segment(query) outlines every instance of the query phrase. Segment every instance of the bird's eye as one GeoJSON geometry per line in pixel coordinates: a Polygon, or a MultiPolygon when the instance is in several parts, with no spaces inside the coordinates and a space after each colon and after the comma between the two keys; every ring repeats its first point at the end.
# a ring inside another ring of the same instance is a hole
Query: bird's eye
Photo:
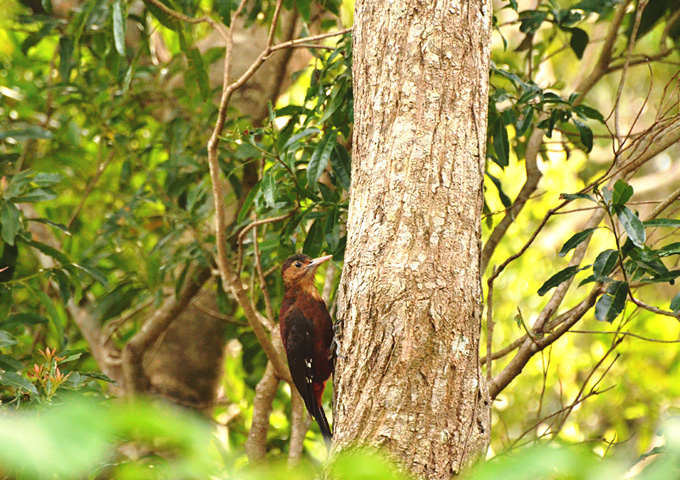
{"type": "Polygon", "coordinates": [[[301,265],[301,261],[300,263],[299,261],[295,263],[295,266],[298,268],[300,268],[302,264],[301,265]]]}

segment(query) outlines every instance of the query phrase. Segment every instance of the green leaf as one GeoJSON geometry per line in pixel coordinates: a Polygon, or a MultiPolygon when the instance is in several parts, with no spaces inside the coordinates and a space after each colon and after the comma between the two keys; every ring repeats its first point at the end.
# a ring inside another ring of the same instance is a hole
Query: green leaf
{"type": "Polygon", "coordinates": [[[485,174],[489,177],[496,187],[497,191],[498,191],[499,197],[502,203],[505,208],[509,208],[512,206],[512,202],[502,189],[502,185],[500,180],[486,171],[485,174]]]}
{"type": "Polygon", "coordinates": [[[561,199],[570,200],[583,199],[592,201],[594,202],[598,202],[591,195],[582,193],[571,194],[565,193],[561,193],[560,196],[561,199]]]}
{"type": "Polygon", "coordinates": [[[665,257],[673,255],[677,255],[680,254],[680,242],[675,242],[665,246],[657,250],[656,252],[659,257],[665,257]]]}
{"type": "Polygon", "coordinates": [[[642,247],[646,239],[646,235],[645,228],[641,220],[627,207],[623,205],[614,205],[614,210],[626,232],[629,238],[635,246],[642,247]]]}
{"type": "Polygon", "coordinates": [[[589,265],[585,267],[574,266],[570,266],[558,272],[552,276],[541,286],[537,292],[539,296],[543,296],[551,289],[574,277],[580,271],[591,267],[589,265]]]}
{"type": "Polygon", "coordinates": [[[57,199],[58,195],[51,191],[38,188],[31,191],[21,196],[14,198],[15,202],[20,203],[24,202],[29,203],[52,200],[57,199]]]}
{"type": "Polygon", "coordinates": [[[517,122],[516,127],[517,125],[516,136],[521,138],[528,130],[531,125],[533,118],[534,114],[534,110],[530,105],[523,110],[521,118],[517,122]]]}
{"type": "Polygon", "coordinates": [[[493,144],[496,155],[496,163],[503,168],[509,165],[509,141],[506,127],[501,118],[500,118],[494,123],[493,134],[493,144]]]}
{"type": "Polygon", "coordinates": [[[2,238],[8,245],[14,245],[15,238],[18,232],[21,228],[20,215],[19,209],[12,203],[4,202],[0,211],[0,220],[2,227],[2,238]]]}
{"type": "Polygon", "coordinates": [[[597,110],[593,108],[583,105],[578,105],[573,108],[573,110],[576,114],[583,118],[587,118],[595,120],[601,123],[605,122],[603,115],[597,110]]]}
{"type": "Polygon", "coordinates": [[[97,269],[91,266],[73,263],[72,266],[79,270],[83,271],[89,276],[99,283],[104,287],[108,289],[108,281],[105,275],[97,269]]]}
{"type": "Polygon", "coordinates": [[[9,326],[13,326],[18,324],[29,325],[33,325],[37,324],[48,323],[48,319],[43,316],[36,313],[30,312],[20,313],[11,315],[4,321],[0,323],[0,326],[6,327],[9,326]]]}
{"type": "Polygon", "coordinates": [[[670,304],[670,309],[675,313],[676,313],[680,312],[680,292],[678,292],[673,298],[670,304]]]}
{"type": "Polygon", "coordinates": [[[69,37],[62,36],[59,41],[59,54],[60,58],[59,71],[63,83],[69,83],[70,74],[73,68],[73,58],[74,48],[73,43],[69,37]]]}
{"type": "Polygon", "coordinates": [[[680,228],[680,220],[674,219],[660,218],[662,219],[655,219],[644,221],[643,225],[647,227],[663,227],[680,228]]]}
{"type": "Polygon", "coordinates": [[[237,222],[240,223],[245,219],[254,200],[257,194],[259,193],[262,181],[258,181],[250,190],[247,195],[244,201],[240,211],[237,218],[237,222]]]}
{"type": "Polygon", "coordinates": [[[49,256],[53,258],[62,265],[66,265],[70,263],[68,256],[62,252],[48,245],[44,244],[40,242],[25,240],[22,239],[23,242],[37,249],[44,254],[49,256]]]}
{"type": "Polygon", "coordinates": [[[326,168],[327,164],[332,152],[336,144],[335,138],[337,134],[333,131],[329,131],[324,137],[313,152],[307,168],[307,175],[308,185],[310,189],[314,189],[318,180],[326,168]]]}
{"type": "Polygon", "coordinates": [[[49,315],[52,321],[50,324],[54,327],[58,343],[58,348],[61,349],[64,341],[64,328],[57,310],[51,298],[43,292],[29,287],[32,295],[40,301],[49,315]]]}
{"type": "MultiPolygon", "coordinates": [[[[176,32],[182,31],[182,23],[177,19],[169,15],[152,3],[150,2],[144,2],[145,6],[154,17],[164,26],[176,32]]],[[[162,3],[171,8],[173,8],[169,5],[167,5],[168,1],[161,0],[162,3]]]]}
{"type": "Polygon", "coordinates": [[[579,133],[581,141],[583,144],[587,153],[591,151],[593,147],[593,134],[591,129],[584,123],[574,117],[573,121],[579,133]]]}
{"type": "Polygon", "coordinates": [[[63,178],[61,174],[55,173],[46,173],[42,172],[35,175],[31,182],[39,187],[48,187],[52,186],[61,182],[63,178]]]}
{"type": "Polygon", "coordinates": [[[310,227],[303,246],[303,253],[313,258],[317,257],[321,252],[323,246],[324,234],[324,220],[320,218],[315,220],[310,227]]]}
{"type": "Polygon", "coordinates": [[[8,138],[11,138],[17,141],[30,140],[52,139],[54,135],[50,131],[38,126],[30,126],[23,129],[6,131],[7,132],[0,132],[0,140],[4,140],[8,138]]]}
{"type": "Polygon", "coordinates": [[[311,127],[303,130],[291,136],[282,147],[282,150],[286,150],[292,145],[299,141],[301,139],[314,134],[320,133],[320,129],[316,127],[311,127]]]}
{"type": "Polygon", "coordinates": [[[558,254],[560,257],[564,257],[568,252],[576,247],[584,241],[588,239],[591,235],[598,227],[593,228],[589,228],[575,234],[568,240],[567,240],[558,254]]]}
{"type": "Polygon", "coordinates": [[[569,28],[568,31],[572,34],[570,40],[570,46],[579,60],[581,60],[583,56],[584,51],[589,42],[589,37],[587,33],[583,30],[579,28],[569,28]]]}
{"type": "Polygon", "coordinates": [[[38,393],[34,385],[24,377],[14,372],[8,371],[0,372],[0,384],[13,387],[17,389],[22,389],[27,391],[35,395],[39,394],[38,393]]]}
{"type": "Polygon", "coordinates": [[[100,380],[113,384],[117,384],[114,380],[107,376],[101,373],[93,372],[80,372],[81,375],[99,380],[100,380]]]}
{"type": "Polygon", "coordinates": [[[271,167],[264,173],[262,181],[262,191],[266,206],[270,208],[274,207],[275,201],[276,189],[276,185],[271,167]]]}
{"type": "Polygon", "coordinates": [[[522,33],[533,34],[539,29],[541,25],[547,18],[548,13],[544,11],[538,10],[527,10],[519,13],[519,18],[521,21],[520,30],[522,33]]]}
{"type": "Polygon", "coordinates": [[[126,22],[127,12],[121,0],[116,0],[113,4],[112,9],[113,25],[114,43],[116,50],[120,56],[125,57],[126,53],[125,37],[126,35],[126,22]]]}
{"type": "Polygon", "coordinates": [[[24,369],[24,365],[19,361],[13,357],[9,355],[4,355],[0,354],[0,369],[12,372],[19,372],[24,369]]]}
{"type": "Polygon", "coordinates": [[[340,184],[345,190],[349,191],[351,184],[351,158],[344,146],[340,144],[335,144],[335,154],[331,156],[331,166],[340,184]]]}
{"type": "Polygon", "coordinates": [[[198,48],[194,47],[187,50],[187,60],[190,68],[193,73],[193,76],[198,84],[201,97],[204,101],[210,97],[210,91],[209,80],[202,56],[198,48]]]}
{"type": "Polygon", "coordinates": [[[625,204],[632,196],[634,192],[633,187],[628,184],[622,180],[618,180],[615,184],[613,189],[611,202],[614,205],[620,204],[621,205],[625,204]]]}
{"type": "Polygon", "coordinates": [[[305,22],[309,23],[311,16],[311,0],[296,0],[297,8],[305,22]]]}
{"type": "Polygon", "coordinates": [[[6,331],[0,330],[0,348],[9,346],[13,345],[17,343],[17,339],[12,335],[6,331]]]}
{"type": "Polygon", "coordinates": [[[131,306],[133,301],[135,300],[140,292],[140,289],[129,284],[124,283],[117,286],[104,297],[99,303],[93,312],[92,317],[98,321],[103,322],[120,314],[131,306]]]}
{"type": "Polygon", "coordinates": [[[598,255],[593,265],[593,273],[596,280],[600,281],[609,275],[616,265],[618,258],[618,250],[608,249],[598,255]]]}
{"type": "Polygon", "coordinates": [[[214,8],[216,8],[217,12],[221,19],[224,24],[228,27],[231,25],[232,0],[215,0],[214,4],[214,8]]]}
{"type": "Polygon", "coordinates": [[[611,323],[623,310],[625,306],[628,289],[628,282],[617,281],[612,283],[608,288],[606,293],[603,294],[597,302],[595,306],[595,316],[597,320],[611,323]]]}

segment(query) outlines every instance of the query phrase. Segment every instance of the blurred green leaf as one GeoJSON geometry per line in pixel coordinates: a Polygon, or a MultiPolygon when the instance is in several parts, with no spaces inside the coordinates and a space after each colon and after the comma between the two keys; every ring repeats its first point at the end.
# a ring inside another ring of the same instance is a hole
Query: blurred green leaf
{"type": "Polygon", "coordinates": [[[335,138],[336,134],[333,130],[325,135],[314,151],[310,160],[307,170],[308,185],[310,189],[314,189],[318,180],[326,168],[327,164],[332,152],[336,145],[335,138]]]}
{"type": "Polygon", "coordinates": [[[0,348],[10,346],[16,344],[17,342],[16,338],[9,333],[5,331],[0,330],[0,348]]]}
{"type": "Polygon", "coordinates": [[[127,10],[121,0],[114,0],[112,7],[113,28],[114,42],[116,50],[120,56],[125,57],[126,53],[125,36],[126,38],[126,24],[127,10]]]}
{"type": "MultiPolygon", "coordinates": [[[[13,387],[14,388],[27,391],[28,392],[37,395],[38,393],[36,389],[31,382],[22,376],[14,372],[8,371],[0,371],[0,384],[13,387]]],[[[1,436],[0,443],[4,440],[9,433],[3,430],[3,435],[1,436]]],[[[3,422],[0,422],[1,426],[3,422]]]]}
{"type": "Polygon", "coordinates": [[[4,328],[11,326],[22,324],[23,325],[32,325],[44,323],[48,323],[48,319],[43,316],[33,312],[26,312],[24,313],[19,313],[11,315],[6,319],[4,321],[0,322],[0,326],[4,328]]]}
{"type": "Polygon", "coordinates": [[[612,197],[611,203],[615,205],[619,204],[622,205],[628,202],[632,196],[634,192],[633,187],[628,184],[622,180],[617,180],[613,188],[612,197]]]}
{"type": "Polygon", "coordinates": [[[2,238],[6,244],[14,245],[15,238],[18,232],[21,228],[20,218],[21,216],[19,209],[13,204],[8,202],[4,202],[0,211],[0,220],[2,227],[2,232],[1,230],[2,238]]]}

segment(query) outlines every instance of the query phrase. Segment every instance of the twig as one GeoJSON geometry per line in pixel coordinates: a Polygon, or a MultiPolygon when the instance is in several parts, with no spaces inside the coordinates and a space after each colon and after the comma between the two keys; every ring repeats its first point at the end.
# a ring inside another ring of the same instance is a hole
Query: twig
{"type": "MultiPolygon", "coordinates": [[[[262,269],[257,234],[257,228],[253,228],[253,245],[255,260],[255,265],[259,280],[262,293],[264,299],[267,322],[265,325],[271,332],[274,327],[275,319],[271,301],[266,282],[262,269]]],[[[253,291],[253,299],[256,297],[253,291]]]]}
{"type": "MultiPolygon", "coordinates": [[[[487,295],[486,318],[487,335],[486,362],[486,374],[487,382],[491,379],[492,371],[492,364],[493,358],[492,354],[493,332],[495,324],[493,317],[493,281],[489,280],[487,283],[487,295]]],[[[495,275],[495,266],[493,272],[495,275]]]]}
{"type": "Polygon", "coordinates": [[[634,304],[643,309],[660,315],[667,316],[680,320],[680,312],[676,313],[671,311],[667,311],[647,304],[640,300],[634,297],[630,291],[629,293],[629,297],[633,302],[634,304]]]}
{"type": "MultiPolygon", "coordinates": [[[[115,155],[115,151],[112,149],[108,157],[104,163],[98,162],[97,170],[94,176],[89,181],[78,205],[71,214],[66,225],[68,231],[70,230],[75,220],[82,210],[89,196],[104,172],[107,169],[115,155]]],[[[64,233],[59,243],[59,247],[62,246],[66,236],[64,233]]],[[[100,145],[105,144],[102,139],[100,145]]]]}
{"type": "Polygon", "coordinates": [[[294,209],[287,213],[279,216],[261,219],[257,219],[244,227],[238,234],[237,241],[237,266],[236,271],[240,273],[242,266],[243,244],[246,234],[252,229],[264,225],[281,221],[291,217],[298,209],[297,205],[294,209]]]}
{"type": "Polygon", "coordinates": [[[680,340],[666,340],[654,339],[646,337],[636,334],[624,331],[603,331],[581,330],[570,330],[569,333],[588,334],[606,334],[630,336],[636,338],[646,341],[650,342],[668,344],[673,344],[680,343],[680,340]]]}
{"type": "Polygon", "coordinates": [[[542,129],[535,127],[527,143],[525,158],[526,179],[523,186],[509,210],[490,235],[483,248],[481,256],[481,263],[480,270],[484,272],[493,253],[511,225],[515,220],[527,201],[535,191],[542,176],[541,172],[537,165],[537,158],[542,142],[544,133],[542,129]]]}

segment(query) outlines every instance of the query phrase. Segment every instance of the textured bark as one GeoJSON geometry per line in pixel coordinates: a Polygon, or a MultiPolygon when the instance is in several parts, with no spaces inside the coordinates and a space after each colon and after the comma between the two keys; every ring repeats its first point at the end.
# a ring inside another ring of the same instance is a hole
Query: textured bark
{"type": "Polygon", "coordinates": [[[422,477],[448,479],[482,454],[489,443],[490,405],[478,358],[481,311],[480,250],[483,169],[485,156],[491,4],[486,0],[388,2],[357,0],[354,31],[354,92],[355,104],[354,149],[347,249],[340,289],[338,318],[343,320],[342,357],[336,365],[336,391],[334,452],[357,443],[383,446],[403,467],[422,477]]]}

